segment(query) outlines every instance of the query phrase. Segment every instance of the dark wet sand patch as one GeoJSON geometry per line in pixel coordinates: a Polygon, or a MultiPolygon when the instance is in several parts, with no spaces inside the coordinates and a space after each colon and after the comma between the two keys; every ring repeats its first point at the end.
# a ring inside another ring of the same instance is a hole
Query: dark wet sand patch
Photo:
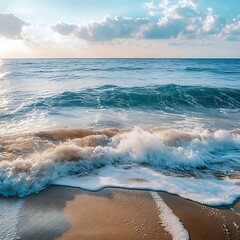
{"type": "MultiPolygon", "coordinates": [[[[58,187],[52,186],[36,195],[32,195],[26,198],[19,221],[18,230],[21,239],[59,239],[104,240],[149,239],[153,240],[162,239],[172,239],[171,235],[165,231],[161,223],[155,203],[148,191],[127,190],[108,188],[97,192],[93,192],[67,187],[58,187]]],[[[165,193],[160,192],[159,194],[173,211],[175,215],[179,217],[184,226],[189,233],[191,239],[212,239],[239,239],[239,231],[236,226],[240,224],[239,220],[240,202],[231,207],[217,208],[207,207],[185,199],[165,193]]]]}

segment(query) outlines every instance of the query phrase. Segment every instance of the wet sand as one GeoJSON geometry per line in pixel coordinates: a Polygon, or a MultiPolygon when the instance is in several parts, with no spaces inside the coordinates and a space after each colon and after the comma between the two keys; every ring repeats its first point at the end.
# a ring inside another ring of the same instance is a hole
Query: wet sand
{"type": "MultiPolygon", "coordinates": [[[[53,187],[48,188],[36,195],[32,195],[25,198],[17,229],[21,239],[74,239],[89,240],[87,239],[99,240],[152,239],[172,239],[172,235],[166,230],[162,224],[156,204],[149,191],[141,191],[117,189],[108,188],[98,192],[92,192],[66,187],[53,187]]],[[[238,226],[240,225],[240,201],[233,206],[222,208],[211,208],[165,193],[158,193],[168,206],[180,220],[190,235],[190,239],[202,239],[206,240],[219,239],[240,239],[240,235],[238,226]]]]}

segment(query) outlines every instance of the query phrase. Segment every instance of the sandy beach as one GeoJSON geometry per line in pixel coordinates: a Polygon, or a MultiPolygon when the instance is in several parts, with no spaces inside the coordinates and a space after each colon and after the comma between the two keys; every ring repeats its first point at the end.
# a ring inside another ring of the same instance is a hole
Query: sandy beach
{"type": "MultiPolygon", "coordinates": [[[[116,189],[109,188],[98,192],[93,192],[67,187],[58,187],[52,186],[43,191],[38,194],[25,197],[17,228],[18,234],[21,239],[97,239],[101,240],[114,239],[118,240],[123,239],[174,239],[174,231],[175,226],[173,220],[170,230],[165,225],[161,216],[161,212],[149,191],[143,191],[116,189]]],[[[239,239],[240,235],[239,231],[240,217],[240,201],[236,202],[233,206],[218,208],[207,207],[185,199],[165,193],[157,193],[160,197],[173,212],[173,215],[180,219],[180,224],[185,228],[189,235],[190,239],[198,240],[199,239],[239,239]]]]}

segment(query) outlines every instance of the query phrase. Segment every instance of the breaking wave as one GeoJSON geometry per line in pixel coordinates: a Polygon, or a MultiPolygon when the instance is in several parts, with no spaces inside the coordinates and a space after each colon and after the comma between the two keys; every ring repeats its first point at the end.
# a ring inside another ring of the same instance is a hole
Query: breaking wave
{"type": "Polygon", "coordinates": [[[222,179],[226,177],[231,178],[239,178],[240,148],[240,138],[239,131],[230,132],[222,130],[213,132],[206,129],[197,128],[190,131],[185,131],[167,128],[163,129],[145,130],[137,127],[133,129],[117,129],[95,130],[86,129],[45,131],[29,134],[20,134],[12,136],[2,136],[0,140],[0,194],[7,196],[23,196],[35,193],[41,190],[58,179],[65,176],[80,175],[86,175],[104,166],[109,165],[116,167],[128,165],[130,174],[132,165],[142,166],[159,171],[167,176],[176,176],[181,178],[190,177],[199,179],[200,177],[222,179]]]}
{"type": "Polygon", "coordinates": [[[143,87],[123,87],[111,85],[106,85],[96,88],[84,89],[76,92],[66,91],[59,94],[44,98],[40,98],[34,103],[34,107],[46,108],[57,107],[77,107],[110,108],[116,107],[117,108],[143,108],[158,109],[162,110],[167,109],[175,109],[189,107],[208,108],[215,108],[238,109],[240,108],[240,89],[219,88],[188,86],[183,86],[171,84],[166,85],[143,87]]]}

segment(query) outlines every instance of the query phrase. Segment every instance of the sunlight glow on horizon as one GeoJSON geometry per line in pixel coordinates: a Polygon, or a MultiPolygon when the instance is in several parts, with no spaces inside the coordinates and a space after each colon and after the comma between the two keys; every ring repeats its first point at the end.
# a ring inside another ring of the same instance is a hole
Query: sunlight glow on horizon
{"type": "Polygon", "coordinates": [[[200,1],[194,0],[174,0],[168,1],[158,0],[152,1],[142,0],[138,1],[134,0],[130,3],[125,0],[105,0],[100,2],[96,0],[82,1],[72,0],[68,2],[54,0],[50,2],[37,0],[33,2],[28,0],[2,0],[0,4],[0,58],[87,58],[106,58],[127,58],[131,57],[142,58],[147,57],[160,58],[193,57],[240,58],[240,11],[237,16],[236,8],[240,9],[240,3],[231,0],[227,3],[221,0],[214,4],[209,0],[200,1]],[[46,13],[43,18],[42,12],[46,13]]]}

